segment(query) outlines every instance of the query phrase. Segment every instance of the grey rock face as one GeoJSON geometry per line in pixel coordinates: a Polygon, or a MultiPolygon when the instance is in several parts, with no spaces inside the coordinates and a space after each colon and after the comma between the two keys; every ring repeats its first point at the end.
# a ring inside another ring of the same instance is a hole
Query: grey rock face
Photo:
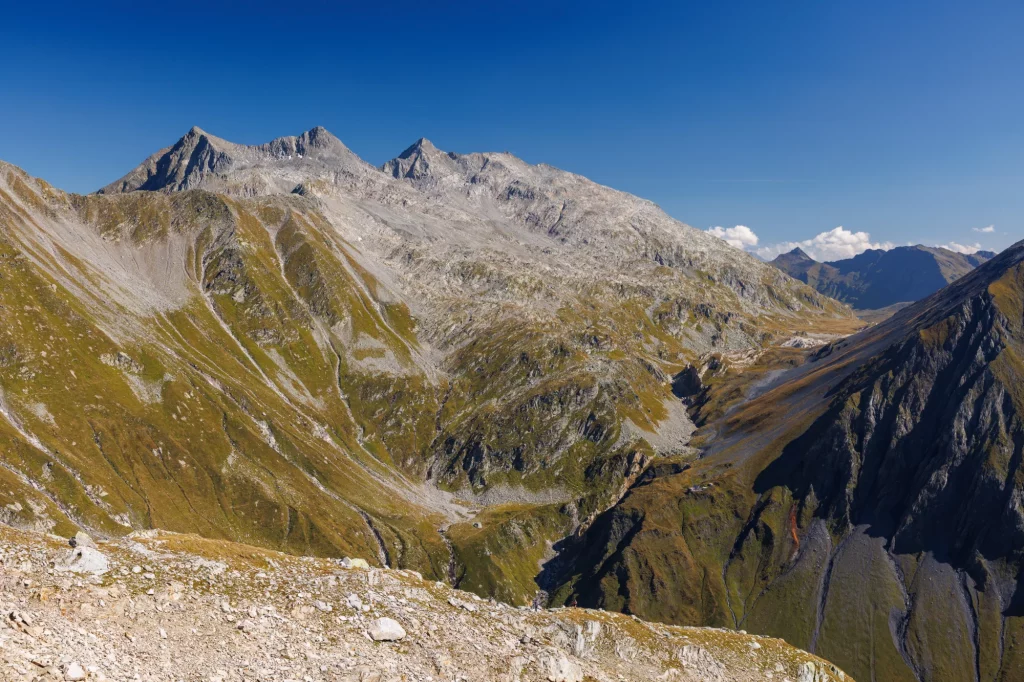
{"type": "Polygon", "coordinates": [[[107,194],[122,193],[140,190],[168,192],[199,188],[228,190],[245,195],[291,192],[297,183],[285,179],[290,175],[312,176],[321,173],[370,168],[321,126],[294,137],[281,137],[263,145],[249,146],[236,144],[212,135],[197,127],[193,128],[175,144],[156,153],[123,178],[98,191],[107,194]]]}

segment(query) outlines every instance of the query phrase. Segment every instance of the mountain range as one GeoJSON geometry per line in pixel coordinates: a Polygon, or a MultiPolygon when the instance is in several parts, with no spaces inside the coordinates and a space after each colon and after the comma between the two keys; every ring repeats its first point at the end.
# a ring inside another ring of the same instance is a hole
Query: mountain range
{"type": "Polygon", "coordinates": [[[958,253],[945,248],[919,245],[898,247],[887,250],[871,249],[848,259],[824,263],[816,261],[798,247],[789,252],[776,257],[771,264],[822,293],[845,303],[858,310],[875,310],[922,299],[954,281],[995,256],[995,252],[979,251],[972,254],[958,253]]]}
{"type": "Polygon", "coordinates": [[[443,152],[423,138],[380,168],[368,165],[322,127],[257,146],[237,145],[195,129],[95,195],[70,195],[5,163],[0,174],[0,522],[68,536],[83,528],[107,538],[150,527],[325,557],[357,556],[520,606],[538,600],[615,610],[666,623],[723,627],[782,637],[864,680],[1014,680],[1024,671],[1017,644],[1024,631],[1017,590],[1024,539],[1022,352],[1024,348],[1024,243],[1018,244],[868,329],[845,303],[669,216],[652,203],[545,165],[530,165],[508,154],[443,152]]]}
{"type": "Polygon", "coordinates": [[[3,348],[0,352],[4,514],[7,521],[64,531],[75,525],[114,534],[150,526],[246,541],[288,551],[357,555],[435,575],[521,603],[531,599],[546,546],[607,507],[654,454],[686,451],[693,424],[671,389],[671,376],[704,352],[737,350],[784,340],[793,330],[856,324],[846,308],[704,233],[674,221],[652,204],[550,167],[532,166],[506,154],[445,155],[423,139],[381,170],[363,162],[322,127],[256,147],[231,144],[197,128],[94,196],[67,195],[9,165],[1,169],[3,348]]]}

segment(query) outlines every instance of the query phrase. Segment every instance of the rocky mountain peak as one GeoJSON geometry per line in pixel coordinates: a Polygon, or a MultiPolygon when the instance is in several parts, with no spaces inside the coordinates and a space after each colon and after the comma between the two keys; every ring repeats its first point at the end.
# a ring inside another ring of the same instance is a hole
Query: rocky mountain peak
{"type": "Polygon", "coordinates": [[[422,180],[434,176],[449,174],[456,171],[451,154],[447,154],[436,147],[426,137],[422,137],[407,148],[397,157],[385,163],[380,169],[386,173],[398,179],[422,180]]]}
{"type": "Polygon", "coordinates": [[[198,185],[205,175],[216,172],[232,163],[233,144],[207,133],[197,126],[194,126],[171,147],[160,150],[123,178],[99,190],[101,194],[120,193],[137,190],[160,191],[174,191],[188,189],[198,185]]]}
{"type": "Polygon", "coordinates": [[[325,138],[334,140],[338,140],[338,138],[330,133],[324,126],[316,126],[302,135],[302,136],[310,139],[325,138]]]}
{"type": "Polygon", "coordinates": [[[426,153],[434,151],[438,151],[437,147],[428,139],[424,137],[420,137],[414,144],[410,146],[407,151],[414,149],[426,153]]]}
{"type": "Polygon", "coordinates": [[[99,190],[101,194],[121,193],[139,190],[170,192],[198,188],[221,190],[229,193],[246,195],[288,193],[297,185],[315,179],[334,176],[338,173],[361,174],[372,168],[352,152],[335,136],[320,125],[297,136],[280,137],[260,145],[243,145],[230,142],[194,126],[173,145],[157,152],[120,180],[99,190]]]}
{"type": "Polygon", "coordinates": [[[317,126],[299,136],[296,140],[297,146],[309,151],[316,149],[349,150],[340,139],[321,126],[317,126]]]}
{"type": "Polygon", "coordinates": [[[217,148],[219,151],[226,152],[238,145],[211,134],[197,126],[192,126],[187,133],[180,138],[171,148],[188,147],[193,147],[197,145],[207,145],[217,148]]]}
{"type": "Polygon", "coordinates": [[[779,255],[769,263],[787,272],[792,276],[798,276],[793,273],[800,269],[810,267],[818,263],[804,251],[801,248],[797,247],[790,251],[779,255]]]}
{"type": "Polygon", "coordinates": [[[311,157],[332,165],[337,164],[343,165],[348,159],[358,160],[357,156],[353,153],[335,136],[320,125],[297,136],[289,136],[277,138],[266,144],[248,148],[254,157],[252,165],[265,165],[269,162],[284,160],[289,161],[297,161],[311,157]]]}

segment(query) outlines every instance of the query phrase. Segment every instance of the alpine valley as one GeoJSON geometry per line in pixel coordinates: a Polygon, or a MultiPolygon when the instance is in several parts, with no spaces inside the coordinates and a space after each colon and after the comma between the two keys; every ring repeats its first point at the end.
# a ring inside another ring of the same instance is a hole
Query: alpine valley
{"type": "MultiPolygon", "coordinates": [[[[724,628],[777,638],[830,661],[787,673],[803,682],[839,679],[967,682],[1024,680],[1024,242],[961,270],[949,285],[869,327],[847,306],[776,268],[669,217],[654,204],[569,173],[500,153],[446,154],[423,138],[378,169],[364,162],[322,127],[257,146],[236,145],[196,128],[93,195],[69,194],[0,162],[0,523],[15,527],[4,536],[92,534],[119,552],[149,529],[233,554],[242,542],[254,552],[358,558],[515,606],[536,602],[617,611],[669,625],[724,628]]],[[[680,679],[772,679],[713,668],[715,676],[680,679]]]]}

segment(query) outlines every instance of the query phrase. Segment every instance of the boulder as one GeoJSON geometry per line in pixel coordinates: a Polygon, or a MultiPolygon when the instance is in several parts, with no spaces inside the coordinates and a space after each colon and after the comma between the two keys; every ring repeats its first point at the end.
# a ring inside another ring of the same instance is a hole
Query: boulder
{"type": "Polygon", "coordinates": [[[82,531],[78,531],[73,538],[74,542],[74,547],[88,547],[93,549],[97,549],[97,546],[91,536],[82,531]]]}
{"type": "Polygon", "coordinates": [[[78,682],[86,679],[86,673],[82,666],[78,662],[74,662],[69,664],[65,672],[64,679],[69,682],[78,682]]]}
{"type": "Polygon", "coordinates": [[[397,641],[402,639],[406,636],[406,632],[402,626],[396,621],[390,618],[384,617],[375,620],[371,625],[369,631],[371,638],[375,641],[397,641]]]}
{"type": "Polygon", "coordinates": [[[101,575],[109,571],[109,563],[105,555],[95,548],[84,546],[79,546],[72,550],[66,558],[63,564],[56,568],[76,573],[101,575]]]}
{"type": "Polygon", "coordinates": [[[369,569],[370,567],[366,560],[359,558],[354,558],[344,557],[341,561],[341,565],[345,568],[352,568],[369,569]]]}

